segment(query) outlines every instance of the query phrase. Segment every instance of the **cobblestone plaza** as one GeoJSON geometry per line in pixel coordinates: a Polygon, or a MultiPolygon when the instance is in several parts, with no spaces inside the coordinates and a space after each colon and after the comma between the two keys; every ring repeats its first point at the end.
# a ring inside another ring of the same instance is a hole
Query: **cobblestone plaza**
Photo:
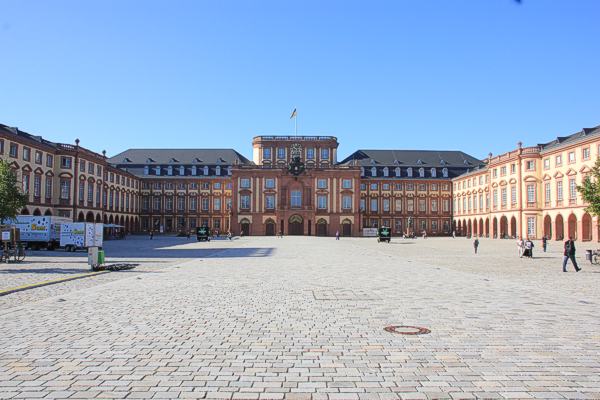
{"type": "MultiPolygon", "coordinates": [[[[552,243],[547,254],[537,250],[533,260],[518,258],[514,241],[481,239],[480,254],[474,256],[471,240],[444,238],[410,240],[394,239],[390,245],[363,238],[255,237],[205,243],[174,237],[135,238],[107,243],[108,262],[127,261],[141,264],[133,271],[112,273],[0,296],[0,398],[118,398],[323,399],[600,398],[600,321],[598,317],[600,268],[583,262],[583,246],[578,247],[583,272],[562,273],[560,248],[552,243]],[[423,335],[401,335],[383,331],[389,325],[420,326],[432,331],[423,335]]],[[[38,252],[22,265],[1,265],[2,289],[85,272],[85,254],[38,252]]]]}

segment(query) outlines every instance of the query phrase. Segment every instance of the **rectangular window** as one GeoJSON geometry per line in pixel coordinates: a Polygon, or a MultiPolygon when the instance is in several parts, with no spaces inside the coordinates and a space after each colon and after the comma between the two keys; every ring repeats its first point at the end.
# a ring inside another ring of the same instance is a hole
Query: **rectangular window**
{"type": "Polygon", "coordinates": [[[317,203],[318,209],[326,209],[327,207],[327,197],[323,195],[319,195],[318,197],[317,195],[317,203]]]}
{"type": "Polygon", "coordinates": [[[147,196],[143,196],[142,199],[142,209],[143,211],[147,211],[149,208],[149,198],[147,196]]]}
{"type": "Polygon", "coordinates": [[[10,143],[9,152],[10,157],[17,158],[18,156],[18,144],[12,143],[10,143]]]}
{"type": "Polygon", "coordinates": [[[322,148],[321,151],[321,159],[324,160],[328,160],[329,158],[329,149],[327,148],[322,148]]]}
{"type": "Polygon", "coordinates": [[[516,186],[511,186],[511,203],[512,205],[516,205],[517,203],[517,193],[516,186]]]}
{"type": "Polygon", "coordinates": [[[360,190],[366,190],[366,185],[365,183],[361,183],[360,186],[360,190]]]}
{"type": "Polygon", "coordinates": [[[209,198],[205,197],[204,196],[201,200],[201,207],[202,211],[207,211],[209,208],[209,198]]]}
{"type": "Polygon", "coordinates": [[[214,182],[213,187],[214,190],[221,190],[221,182],[214,182]]]}
{"type": "Polygon", "coordinates": [[[562,155],[557,155],[555,158],[555,166],[561,166],[562,164],[562,155]]]}
{"type": "Polygon", "coordinates": [[[546,170],[550,169],[550,160],[549,158],[545,158],[543,162],[543,166],[544,170],[546,170]]]}
{"type": "Polygon", "coordinates": [[[492,170],[492,174],[495,179],[497,176],[497,170],[496,168],[492,170]]]}
{"type": "Polygon", "coordinates": [[[438,228],[438,221],[434,220],[433,220],[431,222],[431,228],[433,232],[437,232],[438,228]]]}
{"type": "Polygon", "coordinates": [[[376,183],[371,183],[370,186],[370,190],[378,190],[378,184],[376,183]]]}
{"type": "Polygon", "coordinates": [[[496,208],[497,208],[498,204],[498,193],[497,189],[494,189],[493,194],[493,207],[496,208]]]}
{"type": "Polygon", "coordinates": [[[365,211],[366,209],[366,200],[363,198],[361,198],[360,201],[360,211],[365,211]]]}
{"type": "Polygon", "coordinates": [[[516,164],[512,163],[514,164],[511,164],[511,174],[514,174],[516,171],[516,164]]]}
{"type": "Polygon", "coordinates": [[[438,203],[436,199],[432,199],[431,202],[431,211],[435,213],[437,213],[438,209],[438,203]]]}
{"type": "Polygon", "coordinates": [[[568,153],[568,162],[570,163],[574,163],[576,160],[575,153],[576,152],[572,151],[568,153]]]}
{"type": "Polygon", "coordinates": [[[226,208],[227,210],[231,210],[232,205],[232,201],[230,197],[227,197],[225,201],[226,201],[226,208]]]}
{"type": "Polygon", "coordinates": [[[197,209],[197,198],[195,196],[191,196],[193,197],[190,197],[190,211],[196,211],[197,209]]]}
{"type": "Polygon", "coordinates": [[[317,188],[320,189],[326,189],[327,187],[327,180],[325,179],[318,179],[317,182],[317,188]]]}
{"type": "Polygon", "coordinates": [[[280,159],[285,159],[285,148],[278,148],[277,151],[277,158],[280,159]]]}
{"type": "Polygon", "coordinates": [[[153,197],[153,208],[155,211],[159,211],[161,208],[161,198],[157,196],[153,197]]]}
{"type": "Polygon", "coordinates": [[[401,191],[402,189],[402,183],[397,183],[395,184],[394,185],[394,190],[397,191],[401,191]]]}
{"type": "Polygon", "coordinates": [[[483,211],[483,196],[481,193],[479,196],[479,207],[480,211],[483,211]]]}
{"type": "Polygon", "coordinates": [[[213,211],[220,211],[221,209],[221,199],[219,198],[214,198],[213,201],[213,211]]]}
{"type": "Polygon", "coordinates": [[[345,189],[351,189],[352,187],[352,180],[350,179],[343,179],[342,182],[342,188],[345,189]]]}
{"type": "Polygon", "coordinates": [[[352,207],[352,196],[346,195],[345,194],[342,198],[342,209],[346,210],[350,210],[352,207]]]}
{"type": "Polygon", "coordinates": [[[402,199],[395,199],[395,211],[397,212],[401,212],[402,210],[402,199]]]}
{"type": "Polygon", "coordinates": [[[528,217],[527,220],[527,233],[529,237],[535,238],[536,236],[536,218],[534,217],[528,217]]]}
{"type": "Polygon", "coordinates": [[[97,165],[96,168],[96,175],[98,176],[102,176],[102,167],[101,165],[97,165]]]}
{"type": "Polygon", "coordinates": [[[90,207],[91,206],[93,205],[94,197],[94,186],[91,182],[89,183],[88,184],[88,190],[87,203],[90,207]]]}
{"type": "Polygon", "coordinates": [[[302,192],[299,190],[294,190],[292,191],[291,192],[291,200],[290,204],[292,208],[298,208],[302,207],[302,192]]]}
{"type": "Polygon", "coordinates": [[[263,159],[271,159],[271,148],[263,148],[263,159]]]}
{"type": "Polygon", "coordinates": [[[394,222],[394,229],[396,233],[401,233],[402,231],[402,220],[400,219],[395,219],[394,222]]]}
{"type": "Polygon", "coordinates": [[[275,188],[275,179],[271,178],[267,178],[266,180],[265,178],[265,188],[267,189],[271,189],[275,188]]]}
{"type": "Polygon", "coordinates": [[[23,174],[22,177],[22,189],[23,193],[27,194],[29,193],[30,181],[30,175],[28,174],[23,174]]]}
{"type": "Polygon", "coordinates": [[[507,203],[507,188],[502,188],[501,191],[501,205],[502,207],[506,207],[507,203]]]}
{"type": "Polygon", "coordinates": [[[382,201],[382,204],[383,212],[389,212],[390,210],[390,200],[388,198],[384,198],[382,201]]]}
{"type": "Polygon", "coordinates": [[[61,168],[66,169],[70,169],[71,167],[72,162],[72,158],[70,157],[61,156],[61,168]]]}
{"type": "Polygon", "coordinates": [[[590,148],[588,147],[582,149],[582,156],[583,160],[589,160],[590,158],[590,148]]]}
{"type": "Polygon", "coordinates": [[[545,202],[546,204],[550,204],[551,200],[551,185],[548,181],[546,184],[545,182],[545,202]]]}
{"type": "Polygon", "coordinates": [[[275,207],[275,196],[273,195],[266,195],[265,198],[265,208],[271,210],[273,210],[275,207]]]}
{"type": "Polygon", "coordinates": [[[370,202],[370,211],[373,212],[377,212],[378,210],[378,199],[376,198],[372,198],[370,202]]]}
{"type": "Polygon", "coordinates": [[[386,191],[391,189],[390,188],[390,187],[389,183],[383,183],[382,186],[382,190],[386,191]]]}
{"type": "Polygon", "coordinates": [[[506,166],[502,166],[500,169],[500,176],[506,176],[507,172],[507,168],[506,166]]]}
{"type": "Polygon", "coordinates": [[[0,139],[0,154],[4,154],[4,140],[2,139],[0,139]]]}
{"type": "Polygon", "coordinates": [[[419,212],[426,212],[426,200],[424,199],[419,199],[418,202],[419,212]]]}
{"type": "Polygon", "coordinates": [[[443,212],[450,212],[450,200],[448,199],[443,199],[443,212]]]}
{"type": "Polygon", "coordinates": [[[419,184],[418,186],[418,190],[421,191],[425,191],[427,190],[426,185],[427,184],[419,184]]]}
{"type": "Polygon", "coordinates": [[[45,189],[45,197],[46,199],[50,199],[52,198],[53,184],[53,178],[50,176],[46,176],[45,189]]]}
{"type": "Polygon", "coordinates": [[[535,161],[533,160],[530,160],[526,161],[526,170],[530,171],[534,171],[535,169],[535,161]]]}
{"type": "Polygon", "coordinates": [[[241,178],[240,181],[240,187],[243,188],[250,188],[250,179],[248,178],[241,178]]]}
{"type": "Polygon", "coordinates": [[[528,184],[527,187],[527,199],[528,203],[534,203],[535,201],[535,185],[531,184],[528,184]]]}
{"type": "Polygon", "coordinates": [[[80,160],[80,166],[79,164],[80,170],[80,172],[85,172],[86,170],[86,161],[84,160],[80,160]]]}
{"type": "Polygon", "coordinates": [[[42,163],[43,156],[41,151],[36,151],[35,154],[35,163],[39,165],[43,164],[42,163]]]}
{"type": "Polygon", "coordinates": [[[307,151],[307,160],[313,160],[315,157],[315,149],[313,148],[308,148],[307,151]]]}
{"type": "Polygon", "coordinates": [[[66,200],[70,199],[70,189],[71,181],[67,179],[63,179],[60,183],[60,197],[62,200],[66,200]]]}
{"type": "Polygon", "coordinates": [[[413,198],[409,198],[408,200],[407,198],[407,212],[414,212],[414,200],[413,198]]]}
{"type": "Polygon", "coordinates": [[[557,200],[558,202],[562,202],[563,198],[563,184],[562,179],[561,181],[557,181],[556,186],[557,184],[557,200]]]}
{"type": "Polygon", "coordinates": [[[414,184],[412,183],[407,183],[406,186],[406,190],[409,191],[413,191],[414,189],[414,184]]]}
{"type": "Polygon", "coordinates": [[[95,164],[91,162],[89,162],[88,165],[88,174],[92,174],[93,176],[95,168],[95,164]]]}
{"type": "Polygon", "coordinates": [[[569,199],[570,201],[574,201],[576,200],[577,192],[577,188],[576,181],[574,178],[570,178],[572,179],[569,179],[569,199]]]}
{"type": "Polygon", "coordinates": [[[41,176],[36,174],[35,176],[34,174],[34,197],[39,198],[41,195],[41,176]]]}
{"type": "Polygon", "coordinates": [[[31,149],[28,147],[23,147],[23,160],[26,161],[30,161],[31,155],[31,149]]]}

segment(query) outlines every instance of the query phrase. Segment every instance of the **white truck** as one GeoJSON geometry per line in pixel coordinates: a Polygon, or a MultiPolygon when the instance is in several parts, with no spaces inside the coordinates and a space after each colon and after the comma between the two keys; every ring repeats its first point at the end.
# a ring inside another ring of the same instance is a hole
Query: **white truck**
{"type": "Polygon", "coordinates": [[[65,251],[69,251],[73,252],[79,249],[86,249],[89,247],[97,247],[101,248],[103,245],[103,229],[104,225],[102,223],[73,222],[69,223],[61,224],[60,237],[60,246],[64,247],[65,251]]]}
{"type": "Polygon", "coordinates": [[[9,224],[14,226],[20,229],[20,241],[26,243],[28,247],[33,249],[46,248],[49,250],[53,250],[59,246],[61,225],[72,221],[68,218],[63,217],[45,216],[18,215],[14,220],[9,221],[9,224]]]}

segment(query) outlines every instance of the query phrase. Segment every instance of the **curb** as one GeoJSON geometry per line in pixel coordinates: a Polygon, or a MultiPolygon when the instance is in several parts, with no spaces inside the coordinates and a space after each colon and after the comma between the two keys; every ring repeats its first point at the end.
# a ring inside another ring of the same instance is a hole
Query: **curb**
{"type": "Polygon", "coordinates": [[[96,276],[102,274],[106,274],[112,271],[103,271],[93,272],[75,275],[70,277],[47,281],[26,285],[21,286],[0,291],[0,297],[14,293],[18,292],[37,288],[50,285],[61,283],[84,278],[89,277],[96,276]]]}

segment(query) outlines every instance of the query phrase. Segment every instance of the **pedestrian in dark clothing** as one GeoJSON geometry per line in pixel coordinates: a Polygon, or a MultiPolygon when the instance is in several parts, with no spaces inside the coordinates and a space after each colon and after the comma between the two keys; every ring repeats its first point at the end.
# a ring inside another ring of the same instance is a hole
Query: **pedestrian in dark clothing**
{"type": "Polygon", "coordinates": [[[576,248],[575,250],[575,244],[571,237],[569,237],[569,240],[565,241],[564,248],[563,268],[563,272],[567,272],[567,263],[569,259],[570,259],[573,264],[576,271],[577,272],[578,272],[582,269],[578,267],[575,257],[576,248]]]}
{"type": "Polygon", "coordinates": [[[474,249],[475,254],[477,254],[478,250],[479,242],[477,238],[478,237],[476,237],[473,243],[474,249]]]}
{"type": "Polygon", "coordinates": [[[524,244],[525,246],[525,256],[529,258],[533,258],[533,249],[534,245],[532,241],[528,238],[527,239],[524,244]]]}
{"type": "Polygon", "coordinates": [[[546,252],[547,248],[547,237],[545,236],[544,235],[542,239],[543,251],[546,252]]]}
{"type": "Polygon", "coordinates": [[[153,235],[154,235],[153,231],[150,231],[149,236],[151,241],[153,239],[153,235]]]}
{"type": "Polygon", "coordinates": [[[340,237],[339,230],[337,230],[335,236],[337,241],[338,240],[339,240],[340,237]]]}

